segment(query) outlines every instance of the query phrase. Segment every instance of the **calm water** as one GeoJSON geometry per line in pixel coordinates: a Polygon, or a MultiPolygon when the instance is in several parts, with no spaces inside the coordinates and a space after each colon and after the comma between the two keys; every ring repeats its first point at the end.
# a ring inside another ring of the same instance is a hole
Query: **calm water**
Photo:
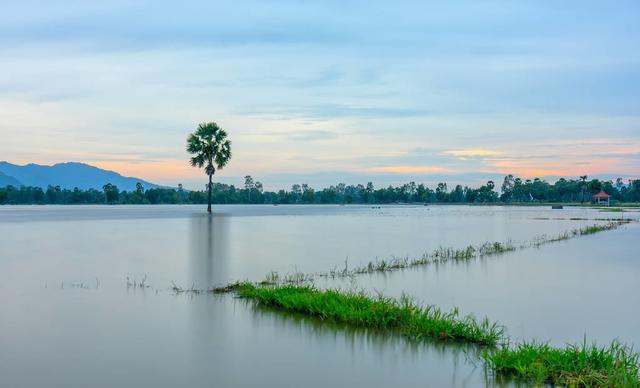
{"type": "MultiPolygon", "coordinates": [[[[461,247],[486,241],[524,241],[595,223],[594,218],[619,217],[619,213],[602,213],[589,209],[550,210],[546,208],[441,206],[416,207],[322,206],[218,206],[213,218],[202,214],[202,207],[179,206],[0,207],[0,386],[21,387],[44,386],[291,386],[480,386],[494,383],[470,359],[474,350],[443,344],[412,345],[396,337],[338,328],[312,320],[259,309],[229,296],[174,296],[168,289],[172,283],[185,287],[205,287],[240,279],[261,280],[271,269],[283,273],[321,271],[390,256],[418,256],[439,246],[461,247]],[[148,290],[127,289],[127,281],[147,279],[148,290]]],[[[637,255],[638,225],[462,265],[448,265],[358,278],[356,283],[331,283],[326,285],[378,290],[392,296],[407,292],[423,302],[452,307],[504,323],[513,337],[542,339],[560,343],[580,341],[584,333],[601,343],[618,336],[623,342],[640,344],[637,281],[640,271],[637,255]]]]}

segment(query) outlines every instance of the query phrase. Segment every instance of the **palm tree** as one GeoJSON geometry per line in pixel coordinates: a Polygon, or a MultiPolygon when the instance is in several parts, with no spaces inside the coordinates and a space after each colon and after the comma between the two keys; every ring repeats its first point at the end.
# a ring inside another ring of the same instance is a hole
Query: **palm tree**
{"type": "Polygon", "coordinates": [[[195,132],[189,135],[187,142],[187,151],[194,156],[189,159],[192,166],[200,168],[205,167],[205,173],[209,176],[208,190],[208,206],[207,211],[211,214],[212,190],[212,178],[216,169],[220,170],[228,163],[231,158],[231,141],[227,139],[227,132],[221,128],[214,122],[200,123],[195,132]]]}
{"type": "Polygon", "coordinates": [[[582,195],[581,202],[582,203],[584,203],[584,200],[585,192],[587,188],[587,181],[586,183],[588,176],[586,175],[582,176],[580,176],[581,188],[582,195]]]}

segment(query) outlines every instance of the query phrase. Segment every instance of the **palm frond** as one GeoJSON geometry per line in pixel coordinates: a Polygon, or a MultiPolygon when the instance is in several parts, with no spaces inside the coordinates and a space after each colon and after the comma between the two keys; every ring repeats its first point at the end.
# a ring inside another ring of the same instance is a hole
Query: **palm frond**
{"type": "Polygon", "coordinates": [[[222,142],[218,152],[216,153],[215,158],[216,164],[218,169],[222,169],[230,160],[232,155],[231,148],[231,140],[225,140],[222,142]]]}
{"type": "Polygon", "coordinates": [[[191,154],[190,162],[192,166],[201,168],[204,167],[207,174],[214,174],[216,168],[221,169],[226,166],[231,158],[231,141],[227,139],[228,133],[214,122],[204,122],[199,124],[195,132],[188,136],[186,151],[191,154]]]}

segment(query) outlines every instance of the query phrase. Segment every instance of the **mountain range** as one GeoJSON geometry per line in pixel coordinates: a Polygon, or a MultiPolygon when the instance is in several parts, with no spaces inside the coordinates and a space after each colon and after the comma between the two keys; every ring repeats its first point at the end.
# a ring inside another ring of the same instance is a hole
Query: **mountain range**
{"type": "Polygon", "coordinates": [[[55,164],[50,166],[37,164],[17,165],[2,161],[0,165],[0,187],[11,185],[16,186],[33,186],[45,189],[50,185],[68,189],[78,188],[83,190],[92,189],[102,190],[103,184],[110,183],[115,185],[121,190],[133,191],[139,181],[145,189],[161,187],[160,186],[135,177],[127,177],[115,172],[98,168],[87,164],[72,162],[55,164]]]}

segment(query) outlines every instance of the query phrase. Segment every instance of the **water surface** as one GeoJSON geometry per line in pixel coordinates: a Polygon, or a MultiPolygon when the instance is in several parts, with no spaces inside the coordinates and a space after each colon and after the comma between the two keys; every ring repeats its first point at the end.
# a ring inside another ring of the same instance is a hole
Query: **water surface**
{"type": "MultiPolygon", "coordinates": [[[[442,344],[412,344],[393,336],[334,327],[317,321],[264,310],[229,296],[175,295],[168,290],[172,283],[185,287],[206,287],[240,279],[261,280],[267,272],[315,272],[389,256],[419,256],[440,246],[462,247],[487,241],[526,241],[543,234],[552,235],[620,215],[576,208],[554,211],[547,208],[444,206],[217,206],[213,217],[206,216],[201,206],[0,206],[0,386],[23,387],[48,386],[263,386],[476,386],[493,383],[470,358],[474,349],[442,344]],[[127,283],[144,279],[149,289],[127,287],[127,283]]],[[[359,277],[355,284],[340,282],[331,286],[366,288],[392,295],[408,292],[419,300],[444,307],[459,306],[463,312],[485,315],[508,325],[512,336],[544,338],[554,342],[573,341],[584,333],[602,342],[616,336],[627,342],[637,343],[638,311],[629,307],[639,305],[634,282],[640,273],[634,251],[639,229],[633,225],[617,230],[470,263],[359,277]]]]}

